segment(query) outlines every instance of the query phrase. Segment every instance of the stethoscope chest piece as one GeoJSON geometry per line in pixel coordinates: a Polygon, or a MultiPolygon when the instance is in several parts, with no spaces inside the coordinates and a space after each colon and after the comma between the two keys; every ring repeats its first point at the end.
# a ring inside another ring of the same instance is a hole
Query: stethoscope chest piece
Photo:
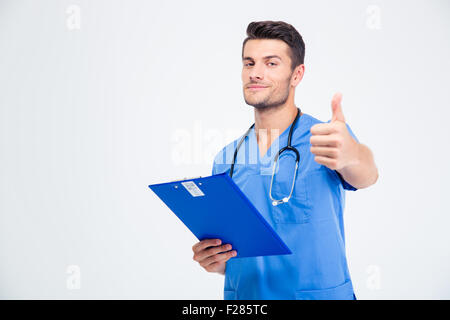
{"type": "Polygon", "coordinates": [[[284,197],[283,199],[279,200],[274,200],[272,203],[273,206],[277,206],[278,204],[287,203],[289,201],[290,197],[290,196],[288,197],[284,197]]]}

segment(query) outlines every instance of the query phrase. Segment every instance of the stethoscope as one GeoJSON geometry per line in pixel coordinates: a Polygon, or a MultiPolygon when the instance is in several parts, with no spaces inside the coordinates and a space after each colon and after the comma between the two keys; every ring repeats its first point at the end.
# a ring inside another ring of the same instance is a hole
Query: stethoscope
{"type": "MultiPolygon", "coordinates": [[[[294,120],[291,125],[288,137],[288,141],[287,146],[279,150],[278,154],[276,155],[274,160],[273,169],[270,186],[270,191],[269,196],[272,201],[272,205],[275,206],[279,204],[288,202],[292,195],[295,183],[297,172],[298,165],[300,158],[299,152],[296,148],[291,145],[291,142],[293,130],[297,121],[300,116],[300,108],[297,108],[297,114],[294,120]],[[292,182],[291,190],[289,196],[285,197],[281,199],[274,199],[272,196],[272,188],[276,165],[279,157],[285,150],[291,150],[295,152],[296,156],[296,162],[293,181],[292,182]]],[[[230,177],[232,178],[233,173],[234,169],[234,166],[238,151],[242,143],[248,135],[251,130],[255,124],[253,123],[241,139],[234,153],[233,159],[230,170],[230,177]]]]}

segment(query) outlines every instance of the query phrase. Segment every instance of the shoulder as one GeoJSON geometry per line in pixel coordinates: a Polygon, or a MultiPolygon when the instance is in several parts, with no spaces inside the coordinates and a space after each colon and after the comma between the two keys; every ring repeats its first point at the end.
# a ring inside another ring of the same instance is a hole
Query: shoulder
{"type": "Polygon", "coordinates": [[[307,113],[303,113],[301,117],[303,117],[308,121],[310,126],[311,126],[318,123],[324,123],[324,121],[322,121],[307,113]]]}
{"type": "Polygon", "coordinates": [[[227,144],[221,149],[217,152],[214,158],[214,164],[219,164],[226,163],[231,161],[234,154],[234,151],[241,137],[240,137],[236,139],[227,144]]]}
{"type": "Polygon", "coordinates": [[[303,144],[305,143],[309,143],[309,141],[311,134],[310,130],[313,125],[320,123],[324,123],[324,122],[304,112],[298,120],[298,122],[295,127],[294,130],[292,137],[292,141],[293,145],[303,144]]]}
{"type": "Polygon", "coordinates": [[[227,144],[221,149],[218,151],[214,157],[212,171],[213,174],[216,174],[224,172],[228,170],[232,162],[235,150],[242,136],[241,136],[227,144]]]}

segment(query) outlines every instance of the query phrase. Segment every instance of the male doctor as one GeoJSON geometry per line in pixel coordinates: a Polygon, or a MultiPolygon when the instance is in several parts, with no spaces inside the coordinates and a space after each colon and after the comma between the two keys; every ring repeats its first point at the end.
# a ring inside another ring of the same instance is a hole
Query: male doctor
{"type": "MultiPolygon", "coordinates": [[[[255,125],[249,132],[237,154],[232,178],[292,251],[290,255],[265,256],[230,259],[237,255],[230,244],[221,243],[221,239],[209,239],[198,242],[193,246],[194,258],[206,271],[225,275],[224,299],[356,299],[346,260],[343,214],[346,190],[355,190],[368,187],[377,181],[378,173],[372,154],[368,147],[360,143],[345,120],[341,104],[342,95],[338,93],[333,96],[331,103],[332,119],[327,122],[323,122],[301,111],[294,103],[295,89],[302,79],[305,71],[304,61],[305,47],[302,37],[292,25],[279,21],[251,22],[247,28],[247,38],[243,41],[242,56],[242,78],[245,103],[254,107],[255,125]],[[272,192],[273,199],[281,199],[289,195],[292,184],[294,188],[289,201],[274,206],[269,196],[274,159],[279,150],[287,145],[289,132],[298,111],[299,117],[293,129],[291,143],[300,153],[299,167],[294,182],[295,156],[294,152],[285,152],[278,158],[272,192]]],[[[212,173],[229,172],[234,152],[240,137],[222,149],[215,158],[212,173]]]]}

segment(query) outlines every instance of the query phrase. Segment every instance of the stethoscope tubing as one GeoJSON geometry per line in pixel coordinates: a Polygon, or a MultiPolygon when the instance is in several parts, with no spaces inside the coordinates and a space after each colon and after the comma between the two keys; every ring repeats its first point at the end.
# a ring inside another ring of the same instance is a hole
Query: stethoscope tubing
{"type": "MultiPolygon", "coordinates": [[[[296,177],[297,173],[298,165],[300,160],[300,156],[299,152],[296,148],[292,146],[291,141],[292,143],[292,136],[294,128],[300,116],[301,111],[300,108],[297,108],[297,114],[294,120],[291,125],[288,137],[288,141],[286,146],[279,150],[274,160],[273,169],[271,180],[270,189],[269,195],[271,199],[274,206],[288,201],[292,195],[296,177]],[[273,180],[275,172],[275,168],[279,157],[283,152],[289,150],[293,151],[296,155],[296,164],[295,168],[293,181],[290,192],[289,196],[282,199],[274,199],[272,196],[272,190],[273,180]]],[[[253,123],[241,139],[238,144],[235,150],[233,157],[232,163],[230,169],[230,178],[232,178],[234,171],[234,167],[238,151],[240,149],[241,145],[253,127],[254,127],[255,123],[253,123]]]]}

